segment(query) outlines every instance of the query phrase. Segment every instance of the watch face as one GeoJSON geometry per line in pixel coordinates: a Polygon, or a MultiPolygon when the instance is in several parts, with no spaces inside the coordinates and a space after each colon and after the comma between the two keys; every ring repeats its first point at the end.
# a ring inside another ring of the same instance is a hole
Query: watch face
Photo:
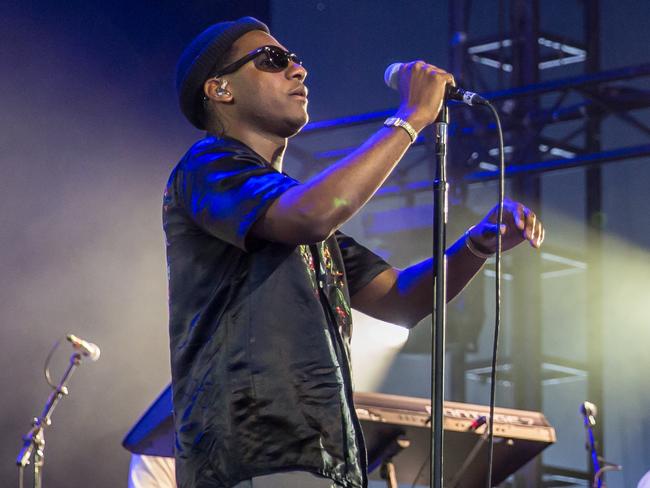
{"type": "Polygon", "coordinates": [[[392,117],[385,120],[384,125],[391,126],[400,126],[402,121],[398,118],[394,117],[392,117]]]}

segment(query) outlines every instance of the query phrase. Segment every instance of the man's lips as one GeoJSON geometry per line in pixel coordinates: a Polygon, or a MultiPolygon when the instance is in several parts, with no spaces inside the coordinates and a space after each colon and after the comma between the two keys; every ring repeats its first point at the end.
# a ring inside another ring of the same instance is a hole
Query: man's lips
{"type": "Polygon", "coordinates": [[[306,99],[308,95],[308,91],[306,87],[302,86],[295,89],[290,92],[289,93],[290,96],[294,96],[301,97],[306,99]]]}

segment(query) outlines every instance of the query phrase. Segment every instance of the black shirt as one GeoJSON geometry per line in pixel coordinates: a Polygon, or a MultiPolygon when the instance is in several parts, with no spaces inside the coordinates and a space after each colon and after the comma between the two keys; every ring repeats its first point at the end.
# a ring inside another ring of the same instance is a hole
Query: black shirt
{"type": "Polygon", "coordinates": [[[255,152],[237,140],[208,137],[195,144],[172,172],[164,197],[163,220],[166,237],[169,285],[170,340],[176,444],[177,480],[181,488],[231,487],[241,480],[288,469],[305,470],[327,476],[342,486],[358,488],[367,485],[365,451],[361,429],[353,407],[348,348],[351,334],[350,297],[390,265],[349,237],[339,232],[322,242],[311,245],[291,245],[255,240],[247,233],[278,196],[299,182],[273,169],[255,152]]]}

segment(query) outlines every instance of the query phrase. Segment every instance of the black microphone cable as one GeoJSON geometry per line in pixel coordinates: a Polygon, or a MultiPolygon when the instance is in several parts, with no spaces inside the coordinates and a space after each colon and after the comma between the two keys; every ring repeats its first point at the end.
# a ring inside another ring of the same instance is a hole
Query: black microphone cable
{"type": "Polygon", "coordinates": [[[494,414],[496,391],[496,379],[499,335],[501,318],[501,300],[502,274],[501,270],[502,260],[502,239],[501,228],[503,224],[503,216],[505,192],[505,158],[503,134],[501,123],[497,110],[490,102],[477,94],[458,87],[447,87],[447,94],[448,98],[470,105],[483,105],[488,107],[493,114],[497,128],[499,157],[498,182],[498,206],[496,227],[497,245],[495,256],[495,310],[493,344],[492,351],[490,381],[490,395],[488,429],[488,436],[487,487],[491,488],[492,484],[494,433],[494,414]]]}
{"type": "Polygon", "coordinates": [[[495,319],[491,365],[490,386],[490,395],[488,429],[488,458],[487,487],[491,488],[492,484],[493,458],[494,433],[493,429],[494,423],[494,414],[496,390],[496,380],[499,334],[501,318],[501,288],[502,280],[501,273],[502,239],[501,228],[503,224],[503,214],[505,187],[505,163],[503,134],[500,119],[497,111],[491,103],[487,101],[484,104],[490,109],[494,116],[497,128],[499,148],[498,202],[497,224],[497,245],[495,257],[495,319]]]}

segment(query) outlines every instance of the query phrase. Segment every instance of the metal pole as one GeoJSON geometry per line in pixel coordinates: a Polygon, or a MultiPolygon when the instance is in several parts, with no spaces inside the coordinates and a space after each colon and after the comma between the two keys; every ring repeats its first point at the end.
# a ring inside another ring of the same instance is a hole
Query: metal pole
{"type": "MultiPolygon", "coordinates": [[[[603,398],[603,332],[604,328],[603,313],[603,304],[607,305],[603,290],[604,277],[601,268],[603,254],[602,247],[603,207],[602,196],[603,184],[601,166],[595,165],[585,169],[585,186],[587,242],[588,267],[586,272],[588,297],[585,313],[589,329],[587,336],[587,349],[589,369],[587,383],[588,398],[600,408],[598,424],[593,425],[593,433],[600,442],[601,450],[600,454],[604,457],[604,420],[606,416],[603,398]]],[[[586,69],[588,75],[596,73],[600,70],[600,17],[599,0],[592,0],[584,3],[585,33],[587,50],[586,69]]],[[[588,107],[587,115],[585,148],[588,153],[599,153],[602,149],[601,134],[602,116],[598,113],[598,109],[592,105],[588,107]]],[[[597,459],[590,456],[590,469],[593,480],[599,470],[597,459]]],[[[599,486],[602,481],[598,479],[599,486]]]]}
{"type": "Polygon", "coordinates": [[[433,255],[435,263],[432,344],[431,400],[432,414],[430,484],[431,488],[443,488],[443,421],[445,346],[447,264],[445,251],[446,247],[447,199],[448,184],[446,177],[447,137],[449,114],[447,107],[444,103],[434,127],[435,135],[436,172],[434,183],[434,190],[433,255]]]}

